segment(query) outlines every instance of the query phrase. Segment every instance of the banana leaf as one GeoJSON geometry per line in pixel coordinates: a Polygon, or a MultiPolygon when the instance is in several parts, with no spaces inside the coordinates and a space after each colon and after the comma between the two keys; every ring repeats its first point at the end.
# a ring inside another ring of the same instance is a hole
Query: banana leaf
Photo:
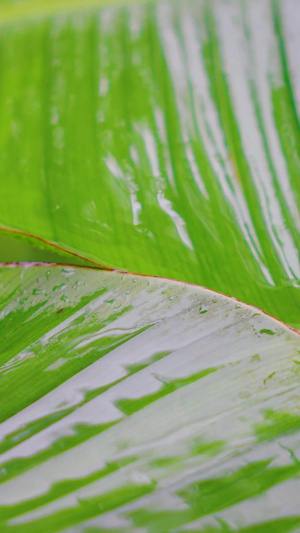
{"type": "Polygon", "coordinates": [[[46,245],[51,244],[107,267],[187,281],[205,286],[255,305],[291,325],[300,328],[299,256],[300,202],[299,68],[298,53],[300,42],[299,23],[300,3],[292,0],[205,1],[200,0],[115,3],[73,0],[18,0],[1,2],[0,17],[0,226],[3,230],[36,237],[46,245]]]}
{"type": "Polygon", "coordinates": [[[139,532],[196,531],[210,532],[239,531],[252,533],[299,531],[300,447],[299,383],[300,361],[300,334],[256,309],[212,291],[184,283],[77,267],[25,264],[0,267],[0,322],[1,340],[0,371],[1,402],[0,407],[0,532],[117,531],[139,532]]]}

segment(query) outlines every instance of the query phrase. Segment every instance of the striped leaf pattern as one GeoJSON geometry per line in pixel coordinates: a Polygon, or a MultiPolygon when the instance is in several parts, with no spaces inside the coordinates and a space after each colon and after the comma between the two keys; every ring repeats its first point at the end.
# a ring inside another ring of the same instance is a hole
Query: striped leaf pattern
{"type": "Polygon", "coordinates": [[[236,531],[298,531],[300,526],[299,502],[300,444],[299,387],[300,335],[253,308],[208,290],[181,283],[136,276],[67,267],[25,265],[0,268],[0,286],[3,297],[0,310],[1,343],[0,370],[1,395],[0,416],[0,530],[4,532],[104,531],[157,532],[188,530],[219,532],[234,525],[236,531]]]}
{"type": "Polygon", "coordinates": [[[30,234],[109,267],[197,283],[253,304],[299,328],[299,253],[300,206],[299,166],[300,150],[299,121],[300,92],[298,51],[300,44],[299,28],[300,6],[298,0],[205,1],[199,0],[146,2],[104,6],[72,1],[55,2],[46,8],[43,1],[29,0],[5,5],[1,16],[0,57],[1,70],[0,89],[0,178],[5,184],[0,196],[0,227],[30,234]]]}

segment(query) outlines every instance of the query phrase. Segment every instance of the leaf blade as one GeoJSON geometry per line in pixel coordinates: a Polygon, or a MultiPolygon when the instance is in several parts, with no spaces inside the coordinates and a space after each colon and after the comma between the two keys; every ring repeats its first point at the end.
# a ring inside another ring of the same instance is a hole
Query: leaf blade
{"type": "Polygon", "coordinates": [[[257,528],[262,521],[280,520],[293,514],[297,525],[299,464],[299,421],[297,389],[300,345],[299,334],[255,309],[213,292],[181,283],[81,268],[27,265],[0,268],[0,286],[7,291],[1,308],[2,348],[0,359],[1,397],[8,399],[1,404],[1,439],[0,514],[2,530],[58,531],[74,527],[107,529],[113,524],[125,531],[145,526],[152,532],[195,523],[200,528],[238,521],[240,528],[257,528]],[[283,502],[274,515],[274,504],[279,494],[283,502]]]}
{"type": "Polygon", "coordinates": [[[291,41],[293,33],[289,3],[253,2],[220,4],[191,1],[184,3],[130,5],[97,9],[58,12],[38,20],[4,23],[0,46],[2,50],[2,92],[0,142],[2,154],[1,176],[5,183],[0,200],[2,226],[31,234],[109,267],[182,280],[200,284],[253,304],[299,328],[299,204],[297,140],[297,74],[291,41]],[[264,33],[259,29],[262,18],[265,22],[264,33]],[[22,185],[22,198],[17,192],[22,185]]]}

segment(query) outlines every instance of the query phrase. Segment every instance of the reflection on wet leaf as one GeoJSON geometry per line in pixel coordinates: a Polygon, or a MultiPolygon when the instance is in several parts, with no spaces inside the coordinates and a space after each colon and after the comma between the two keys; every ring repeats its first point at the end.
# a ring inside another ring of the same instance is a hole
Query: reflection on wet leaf
{"type": "Polygon", "coordinates": [[[1,423],[0,428],[0,527],[1,531],[133,531],[143,529],[154,533],[174,530],[221,531],[262,531],[271,526],[273,531],[296,531],[300,524],[299,501],[300,464],[298,359],[300,336],[275,320],[250,307],[202,288],[166,280],[75,268],[24,265],[0,268],[0,289],[5,296],[0,305],[2,340],[0,362],[1,423]],[[68,301],[60,313],[62,292],[68,301]]]}

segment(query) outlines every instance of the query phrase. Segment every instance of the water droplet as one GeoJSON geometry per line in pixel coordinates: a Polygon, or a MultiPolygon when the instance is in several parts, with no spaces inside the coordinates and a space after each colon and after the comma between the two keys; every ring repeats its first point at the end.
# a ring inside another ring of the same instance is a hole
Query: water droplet
{"type": "Polygon", "coordinates": [[[269,329],[262,329],[258,331],[260,332],[258,333],[263,334],[274,335],[277,333],[269,329]]]}
{"type": "Polygon", "coordinates": [[[63,277],[68,278],[72,277],[76,273],[74,269],[72,268],[63,268],[62,271],[63,277]]]}
{"type": "Polygon", "coordinates": [[[205,306],[200,306],[199,308],[199,312],[200,314],[204,314],[208,312],[208,308],[205,306]]]}
{"type": "Polygon", "coordinates": [[[33,289],[32,294],[34,295],[38,295],[43,294],[43,290],[39,289],[35,288],[37,289],[33,289]]]}
{"type": "Polygon", "coordinates": [[[66,286],[66,284],[62,283],[64,284],[57,285],[53,287],[53,291],[61,290],[65,288],[66,286]]]}

